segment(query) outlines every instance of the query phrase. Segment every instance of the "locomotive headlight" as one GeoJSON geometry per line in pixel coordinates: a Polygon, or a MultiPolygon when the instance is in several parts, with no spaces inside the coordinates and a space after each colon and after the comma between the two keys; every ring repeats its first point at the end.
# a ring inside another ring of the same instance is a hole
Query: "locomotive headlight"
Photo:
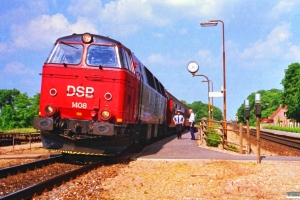
{"type": "Polygon", "coordinates": [[[101,117],[106,120],[110,117],[110,112],[107,110],[103,110],[101,113],[101,117]]]}
{"type": "Polygon", "coordinates": [[[56,112],[56,111],[55,107],[51,105],[47,105],[45,108],[46,115],[51,116],[56,112]]]}
{"type": "Polygon", "coordinates": [[[91,34],[90,33],[86,33],[82,35],[82,41],[85,43],[91,43],[93,40],[93,38],[91,34]]]}

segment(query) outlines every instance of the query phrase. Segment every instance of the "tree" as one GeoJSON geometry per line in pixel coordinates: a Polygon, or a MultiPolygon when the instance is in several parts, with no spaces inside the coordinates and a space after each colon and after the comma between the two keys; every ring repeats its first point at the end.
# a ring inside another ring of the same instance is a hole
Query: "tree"
{"type": "Polygon", "coordinates": [[[40,94],[36,94],[33,98],[29,98],[27,94],[25,93],[21,94],[18,90],[14,89],[15,90],[0,90],[0,102],[3,104],[0,104],[1,108],[0,117],[0,128],[4,129],[5,130],[13,128],[33,127],[33,119],[38,116],[38,111],[40,94]]]}
{"type": "Polygon", "coordinates": [[[9,105],[13,106],[14,104],[15,97],[21,93],[16,89],[11,90],[3,89],[4,90],[0,90],[0,111],[1,113],[2,109],[5,105],[9,105]]]}
{"type": "MultiPolygon", "coordinates": [[[[205,104],[200,101],[196,101],[191,104],[188,104],[189,107],[192,108],[197,117],[197,122],[203,117],[209,118],[208,117],[208,104],[205,104]]],[[[222,114],[221,110],[217,107],[214,106],[210,108],[213,108],[214,116],[214,120],[222,120],[222,114]]]]}
{"type": "MultiPolygon", "coordinates": [[[[276,110],[281,103],[281,106],[284,102],[283,93],[281,90],[277,89],[272,89],[270,90],[260,90],[256,92],[251,93],[247,98],[249,100],[250,106],[250,120],[249,118],[250,125],[255,125],[256,123],[256,117],[254,112],[255,102],[255,93],[260,93],[261,95],[261,104],[260,102],[262,109],[261,118],[267,118],[271,116],[276,110]]],[[[246,123],[246,120],[244,114],[245,107],[243,102],[241,106],[239,107],[236,116],[237,114],[239,121],[237,122],[246,123]]]]}
{"type": "Polygon", "coordinates": [[[285,100],[285,104],[286,104],[288,108],[287,117],[293,119],[294,119],[299,122],[300,120],[300,90],[299,86],[300,82],[300,64],[298,63],[293,63],[288,66],[288,68],[285,72],[285,75],[281,83],[283,85],[284,89],[284,93],[283,95],[285,100]]]}

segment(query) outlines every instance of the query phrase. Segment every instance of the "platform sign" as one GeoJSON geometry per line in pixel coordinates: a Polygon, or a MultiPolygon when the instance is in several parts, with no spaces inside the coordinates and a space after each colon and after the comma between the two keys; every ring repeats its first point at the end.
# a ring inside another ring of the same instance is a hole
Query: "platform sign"
{"type": "Polygon", "coordinates": [[[221,92],[209,92],[209,97],[223,97],[223,93],[221,92]]]}

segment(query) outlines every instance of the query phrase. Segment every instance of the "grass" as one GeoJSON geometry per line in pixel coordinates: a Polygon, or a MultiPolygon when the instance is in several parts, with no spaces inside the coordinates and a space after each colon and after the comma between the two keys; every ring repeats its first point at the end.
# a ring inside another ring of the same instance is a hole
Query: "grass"
{"type": "Polygon", "coordinates": [[[33,133],[37,132],[37,130],[33,128],[15,128],[17,129],[5,130],[7,131],[0,130],[0,132],[3,131],[1,132],[10,133],[33,133]]]}
{"type": "Polygon", "coordinates": [[[210,133],[207,134],[207,145],[209,146],[218,147],[218,146],[221,142],[221,136],[217,134],[217,131],[212,129],[211,128],[210,133]]]}
{"type": "Polygon", "coordinates": [[[300,133],[300,127],[288,127],[272,126],[264,126],[263,128],[265,129],[276,130],[288,132],[300,133]]]}

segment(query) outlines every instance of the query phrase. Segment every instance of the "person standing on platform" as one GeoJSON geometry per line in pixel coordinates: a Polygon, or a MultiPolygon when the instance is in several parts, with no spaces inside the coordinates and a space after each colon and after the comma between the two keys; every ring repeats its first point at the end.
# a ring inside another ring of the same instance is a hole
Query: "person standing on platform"
{"type": "Polygon", "coordinates": [[[190,116],[189,119],[190,130],[191,136],[191,140],[195,140],[194,128],[195,118],[195,114],[194,114],[192,109],[189,109],[190,116]]]}
{"type": "Polygon", "coordinates": [[[182,130],[182,126],[184,122],[184,116],[182,115],[180,110],[177,110],[177,116],[176,114],[173,118],[174,124],[175,122],[176,130],[177,138],[180,139],[181,139],[182,130]]]}

